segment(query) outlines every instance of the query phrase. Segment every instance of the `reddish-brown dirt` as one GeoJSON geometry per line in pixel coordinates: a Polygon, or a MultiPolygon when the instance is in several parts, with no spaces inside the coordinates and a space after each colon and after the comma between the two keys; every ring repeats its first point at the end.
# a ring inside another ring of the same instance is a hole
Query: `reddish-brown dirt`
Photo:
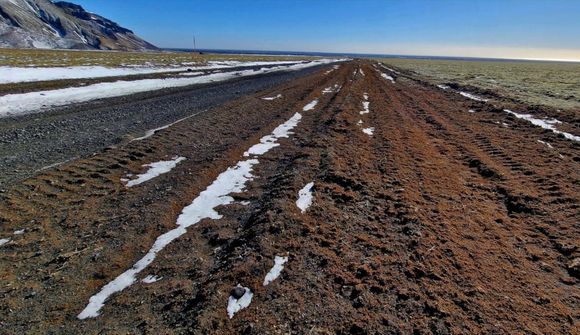
{"type": "MultiPolygon", "coordinates": [[[[416,78],[392,75],[396,83],[385,80],[371,62],[352,61],[327,74],[326,69],[270,91],[248,96],[179,123],[145,140],[111,148],[86,159],[74,161],[13,186],[0,198],[0,237],[12,239],[0,248],[0,334],[523,334],[578,334],[580,314],[579,144],[501,112],[506,107],[534,112],[533,108],[500,101],[482,104],[432,86],[416,78]],[[139,282],[109,298],[98,317],[85,320],[76,319],[93,294],[144,256],[159,235],[173,228],[180,212],[222,172],[243,158],[242,153],[298,111],[304,116],[289,138],[280,139],[280,145],[261,157],[245,192],[233,196],[240,202],[220,208],[221,220],[203,220],[167,247],[138,278],[153,274],[163,278],[151,285],[139,282]],[[170,172],[128,190],[120,180],[128,173],[143,173],[142,165],[176,155],[188,158],[170,172]],[[230,291],[237,283],[250,288],[254,294],[251,304],[230,319],[225,311],[230,291]],[[268,286],[261,285],[276,256],[289,256],[280,277],[268,286]],[[314,181],[313,205],[303,214],[296,205],[299,189],[314,181]],[[369,113],[360,115],[365,92],[370,104],[369,113]],[[302,112],[303,107],[317,98],[316,108],[302,112]],[[261,97],[282,94],[280,99],[265,101],[261,97]],[[361,130],[374,127],[372,137],[361,130]],[[323,94],[325,87],[342,87],[323,94]],[[23,235],[11,235],[24,228],[23,235]]],[[[574,133],[578,124],[564,125],[574,133]]]]}

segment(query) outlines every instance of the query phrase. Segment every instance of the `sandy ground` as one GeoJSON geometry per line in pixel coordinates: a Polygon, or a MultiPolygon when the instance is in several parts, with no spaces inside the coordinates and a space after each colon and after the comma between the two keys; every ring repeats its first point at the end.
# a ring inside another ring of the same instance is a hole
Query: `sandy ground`
{"type": "MultiPolygon", "coordinates": [[[[520,334],[578,334],[580,311],[579,144],[504,113],[503,108],[531,111],[535,108],[497,99],[492,103],[477,102],[411,77],[386,72],[395,82],[384,79],[372,63],[353,61],[331,72],[329,67],[277,87],[233,100],[161,131],[147,139],[104,150],[88,158],[75,160],[9,187],[0,197],[0,237],[11,240],[0,247],[0,332],[8,334],[520,334]],[[108,298],[98,317],[82,320],[77,319],[92,295],[144,256],[159,235],[174,228],[181,210],[213,182],[220,173],[244,159],[243,153],[296,113],[303,116],[291,135],[261,157],[252,172],[255,177],[242,193],[234,194],[235,203],[218,208],[221,219],[204,219],[164,249],[138,279],[154,274],[161,280],[148,284],[140,281],[108,298]],[[121,179],[147,170],[142,165],[178,156],[187,157],[171,171],[136,187],[126,188],[121,179]],[[238,283],[254,292],[251,304],[230,319],[225,311],[231,291],[238,283]],[[279,277],[267,286],[262,284],[276,256],[289,257],[279,277]],[[299,190],[312,181],[313,204],[303,212],[296,206],[299,190]],[[319,101],[313,109],[302,111],[313,100],[319,101]],[[369,102],[368,112],[364,114],[363,100],[369,102]]],[[[578,125],[571,119],[564,126],[574,131],[578,125]]],[[[539,109],[538,115],[549,115],[550,109],[539,109]]]]}

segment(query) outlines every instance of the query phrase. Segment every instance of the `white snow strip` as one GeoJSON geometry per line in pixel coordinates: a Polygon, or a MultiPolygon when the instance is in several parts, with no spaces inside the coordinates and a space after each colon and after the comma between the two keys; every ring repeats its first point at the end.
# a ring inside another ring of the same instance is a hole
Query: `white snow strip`
{"type": "Polygon", "coordinates": [[[363,96],[364,100],[368,100],[369,96],[368,93],[363,93],[363,96]]]}
{"type": "Polygon", "coordinates": [[[273,97],[264,97],[261,99],[270,101],[280,98],[282,98],[282,94],[279,94],[273,97]]]}
{"type": "Polygon", "coordinates": [[[381,72],[381,76],[385,79],[389,80],[393,83],[395,83],[395,81],[393,77],[381,72]]]}
{"type": "Polygon", "coordinates": [[[370,108],[369,110],[370,104],[370,102],[366,101],[364,101],[362,102],[364,110],[362,111],[360,111],[361,116],[362,115],[370,113],[370,108]]]}
{"type": "Polygon", "coordinates": [[[529,114],[521,114],[505,109],[504,111],[519,118],[527,121],[533,124],[542,128],[550,130],[557,134],[561,134],[567,139],[580,142],[580,137],[569,133],[560,131],[556,129],[555,124],[561,124],[562,122],[556,119],[541,119],[535,118],[529,114]]]}
{"type": "Polygon", "coordinates": [[[0,246],[1,246],[9,242],[11,240],[9,239],[0,239],[0,246]]]}
{"type": "Polygon", "coordinates": [[[446,90],[450,88],[450,87],[445,85],[439,84],[436,86],[441,89],[446,90]]]}
{"type": "Polygon", "coordinates": [[[357,123],[357,125],[362,125],[363,123],[362,119],[361,121],[360,119],[357,123]]]}
{"type": "Polygon", "coordinates": [[[374,132],[375,128],[373,127],[369,127],[371,128],[365,128],[361,131],[364,131],[362,132],[370,136],[372,136],[374,132]]]}
{"type": "Polygon", "coordinates": [[[471,109],[469,109],[468,112],[471,113],[476,113],[476,111],[471,109]]]}
{"type": "Polygon", "coordinates": [[[279,277],[281,273],[284,268],[284,264],[288,262],[288,256],[285,257],[275,256],[274,263],[274,265],[270,270],[265,277],[263,284],[263,286],[267,286],[268,285],[279,277]]]}
{"type": "Polygon", "coordinates": [[[337,84],[333,85],[335,86],[331,86],[326,88],[322,91],[323,94],[327,94],[332,93],[339,92],[341,88],[342,87],[337,84]]]}
{"type": "Polygon", "coordinates": [[[275,128],[272,134],[264,136],[260,139],[260,143],[253,146],[247,151],[244,153],[244,157],[248,157],[251,155],[261,155],[265,153],[275,147],[281,145],[277,142],[279,138],[288,138],[292,134],[291,130],[298,124],[302,117],[301,113],[295,113],[289,120],[275,128]]]}
{"type": "Polygon", "coordinates": [[[314,100],[306,105],[306,106],[303,107],[303,111],[308,111],[313,109],[318,104],[318,100],[316,99],[314,100]]]}
{"type": "Polygon", "coordinates": [[[18,230],[14,231],[14,233],[12,234],[16,235],[20,235],[24,234],[25,230],[26,229],[20,229],[22,230],[18,230]]]}
{"type": "Polygon", "coordinates": [[[537,140],[538,142],[544,145],[545,145],[551,149],[553,149],[553,146],[549,143],[541,140],[537,140]]]}
{"type": "Polygon", "coordinates": [[[485,99],[481,97],[465,92],[462,91],[458,93],[463,96],[476,101],[486,102],[490,99],[485,99]]]}
{"type": "Polygon", "coordinates": [[[312,189],[315,183],[311,182],[307,184],[300,190],[299,191],[298,196],[299,196],[296,202],[296,205],[301,211],[303,213],[311,206],[313,199],[312,189]]]}
{"type": "MultiPolygon", "coordinates": [[[[236,300],[233,296],[229,296],[227,310],[228,315],[230,319],[238,312],[243,309],[248,307],[252,300],[253,294],[249,288],[243,287],[246,290],[243,296],[236,300]]],[[[238,287],[242,287],[240,284],[238,287]]]]}
{"type": "Polygon", "coordinates": [[[148,284],[154,283],[162,279],[164,277],[158,277],[153,275],[149,275],[142,279],[142,281],[143,283],[148,284]]]}
{"type": "Polygon", "coordinates": [[[136,141],[138,141],[146,139],[152,136],[157,132],[161,130],[166,129],[176,124],[192,117],[200,113],[197,113],[184,118],[183,118],[164,126],[153,129],[147,131],[144,136],[132,139],[131,142],[136,141]]]}
{"type": "Polygon", "coordinates": [[[147,79],[131,81],[119,81],[108,83],[100,83],[79,87],[74,87],[45,91],[41,91],[18,94],[9,94],[0,97],[0,117],[31,112],[53,107],[99,99],[115,97],[167,88],[178,87],[229,80],[233,78],[285,71],[294,71],[336,61],[323,59],[306,63],[302,63],[286,66],[279,66],[268,68],[262,68],[258,70],[244,70],[221,73],[216,73],[194,77],[155,79],[147,79]]]}
{"type": "Polygon", "coordinates": [[[167,161],[161,161],[143,165],[143,167],[150,167],[144,174],[139,174],[136,179],[129,180],[126,185],[128,187],[132,187],[140,184],[150,180],[162,174],[170,172],[179,163],[186,159],[183,157],[175,157],[171,160],[167,161]]]}
{"type": "Polygon", "coordinates": [[[187,68],[160,68],[144,67],[130,68],[126,67],[118,68],[110,68],[99,66],[53,67],[0,67],[0,84],[27,82],[73,79],[97,78],[112,77],[169,72],[178,72],[187,70],[187,68]]]}
{"type": "MultiPolygon", "coordinates": [[[[247,182],[253,179],[252,169],[260,162],[255,158],[240,161],[234,166],[221,173],[212,183],[193,200],[191,204],[185,207],[177,219],[177,227],[159,236],[149,251],[129,269],[122,273],[106,285],[96,294],[91,297],[87,306],[78,316],[79,319],[97,317],[105,302],[111,295],[122,291],[136,282],[136,276],[150,265],[161,251],[172,242],[187,232],[187,228],[196,224],[205,219],[219,219],[223,217],[216,211],[216,207],[232,204],[235,200],[230,194],[244,191],[247,182]]],[[[293,127],[297,125],[302,115],[297,113],[283,125],[273,131],[277,132],[281,128],[285,132],[273,133],[273,136],[287,137],[293,127]]],[[[259,151],[252,148],[263,144],[259,143],[249,149],[248,152],[259,151]]],[[[232,302],[237,305],[242,306],[240,300],[232,302]]],[[[250,291],[248,306],[252,295],[250,291]]],[[[266,151],[259,150],[264,154],[266,151]]]]}

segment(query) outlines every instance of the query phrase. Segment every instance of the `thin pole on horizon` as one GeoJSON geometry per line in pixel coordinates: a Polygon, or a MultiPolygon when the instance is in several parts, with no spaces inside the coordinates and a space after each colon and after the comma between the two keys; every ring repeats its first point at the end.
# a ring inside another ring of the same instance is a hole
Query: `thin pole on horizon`
{"type": "Polygon", "coordinates": [[[193,34],[193,53],[195,53],[197,48],[196,47],[196,41],[195,34],[193,34]]]}

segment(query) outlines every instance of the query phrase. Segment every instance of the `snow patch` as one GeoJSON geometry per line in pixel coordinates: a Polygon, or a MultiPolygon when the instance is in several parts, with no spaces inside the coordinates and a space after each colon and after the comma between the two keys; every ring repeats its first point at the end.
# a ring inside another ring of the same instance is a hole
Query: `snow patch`
{"type": "Polygon", "coordinates": [[[183,157],[173,157],[173,159],[168,161],[161,161],[143,165],[143,167],[149,167],[148,171],[143,174],[139,174],[136,179],[129,180],[126,185],[128,187],[132,187],[140,184],[150,180],[162,174],[170,172],[179,163],[186,159],[183,157]]]}
{"type": "Polygon", "coordinates": [[[472,109],[469,109],[468,112],[471,113],[476,113],[476,111],[472,109]]]}
{"type": "Polygon", "coordinates": [[[298,198],[296,202],[296,205],[301,211],[303,213],[311,206],[313,199],[312,189],[315,183],[311,182],[307,184],[298,192],[298,198]]]}
{"type": "Polygon", "coordinates": [[[551,149],[553,149],[553,146],[549,143],[541,140],[537,140],[538,142],[544,145],[545,145],[551,149]]]}
{"type": "Polygon", "coordinates": [[[244,153],[244,157],[248,157],[251,155],[261,155],[265,153],[275,147],[281,145],[276,141],[280,138],[288,138],[292,134],[291,131],[298,124],[302,117],[301,113],[295,113],[289,120],[275,128],[272,133],[261,138],[259,143],[251,147],[244,153]]]}
{"type": "Polygon", "coordinates": [[[270,101],[280,98],[282,98],[282,94],[279,94],[273,97],[263,97],[262,100],[266,100],[270,101]]]}
{"type": "Polygon", "coordinates": [[[263,286],[267,286],[268,285],[279,277],[281,273],[284,268],[284,264],[288,262],[288,256],[285,257],[275,256],[274,263],[274,265],[270,270],[265,277],[263,284],[263,286]]]}
{"type": "Polygon", "coordinates": [[[313,109],[318,103],[318,99],[316,99],[314,100],[303,107],[303,111],[308,111],[313,109]]]}
{"type": "Polygon", "coordinates": [[[361,131],[364,131],[362,132],[370,136],[372,136],[374,132],[375,128],[373,127],[369,127],[371,128],[365,128],[361,131]]]}
{"type": "Polygon", "coordinates": [[[449,86],[441,84],[438,84],[437,87],[441,89],[446,90],[450,88],[449,86]]]}
{"type": "Polygon", "coordinates": [[[1,246],[11,241],[9,240],[11,239],[0,239],[0,246],[1,246]]]}
{"type": "Polygon", "coordinates": [[[385,79],[390,80],[394,85],[395,81],[393,77],[381,72],[381,76],[385,79]]]}
{"type": "Polygon", "coordinates": [[[529,114],[523,114],[517,113],[507,109],[504,109],[504,111],[520,119],[522,119],[542,128],[550,130],[555,133],[563,135],[567,139],[575,141],[580,142],[580,137],[569,133],[560,131],[556,129],[555,124],[561,124],[562,122],[556,119],[540,119],[536,118],[529,114]]]}
{"type": "Polygon", "coordinates": [[[158,277],[153,275],[149,275],[142,279],[142,281],[143,283],[148,284],[154,283],[162,279],[164,277],[158,277]]]}
{"type": "MultiPolygon", "coordinates": [[[[243,287],[245,291],[244,295],[238,299],[237,299],[229,295],[227,310],[228,315],[230,319],[238,312],[243,309],[249,306],[253,298],[253,294],[249,288],[243,287]]],[[[242,287],[240,284],[238,287],[242,287]]]]}
{"type": "Polygon", "coordinates": [[[483,102],[487,102],[489,99],[485,99],[481,97],[471,94],[466,92],[460,91],[459,94],[470,99],[477,101],[483,102]]]}
{"type": "Polygon", "coordinates": [[[26,229],[20,229],[22,230],[17,230],[12,233],[15,235],[20,235],[24,234],[25,230],[26,229]]]}
{"type": "Polygon", "coordinates": [[[369,110],[370,104],[371,103],[367,101],[363,101],[362,103],[363,105],[363,109],[365,110],[358,112],[362,115],[370,113],[370,108],[369,110]]]}

